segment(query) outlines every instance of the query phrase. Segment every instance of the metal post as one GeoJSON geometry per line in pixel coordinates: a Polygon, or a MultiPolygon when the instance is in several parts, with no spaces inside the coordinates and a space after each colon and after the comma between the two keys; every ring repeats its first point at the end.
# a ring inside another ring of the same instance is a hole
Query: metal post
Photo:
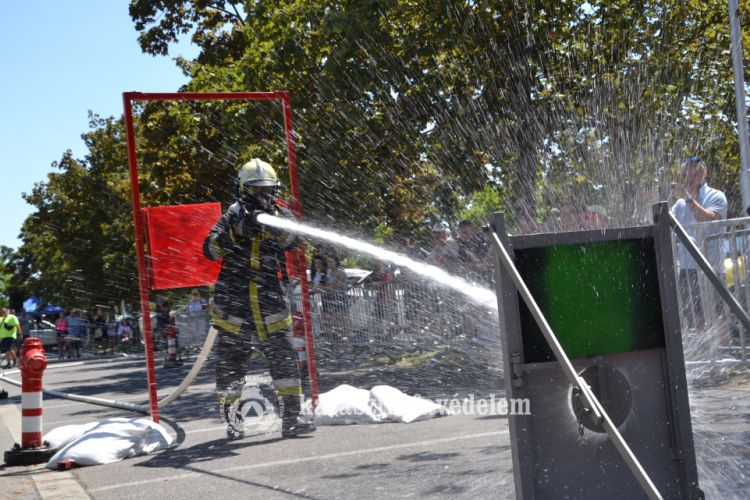
{"type": "MultiPolygon", "coordinates": [[[[308,369],[313,413],[317,407],[319,394],[312,320],[304,243],[302,242],[295,253],[296,270],[300,280],[306,349],[308,358],[308,369]]],[[[297,173],[296,150],[292,121],[292,112],[289,92],[283,91],[278,93],[281,97],[283,106],[285,133],[288,155],[288,162],[292,194],[292,210],[298,222],[301,222],[301,206],[297,173]]]]}
{"type": "Polygon", "coordinates": [[[747,119],[744,74],[739,16],[740,12],[738,5],[738,0],[728,0],[731,46],[731,51],[734,74],[734,81],[737,117],[741,161],[740,186],[742,209],[742,215],[750,215],[748,211],[750,207],[750,140],[748,136],[748,123],[747,119]]]}
{"type": "Polygon", "coordinates": [[[123,93],[125,122],[127,135],[127,152],[131,185],[131,195],[134,220],[135,239],[138,270],[139,293],[143,323],[143,332],[145,343],[145,350],[147,369],[147,377],[152,422],[159,423],[159,415],[153,346],[148,289],[148,283],[143,236],[143,213],[140,203],[139,183],[131,101],[132,93],[123,93]]]}

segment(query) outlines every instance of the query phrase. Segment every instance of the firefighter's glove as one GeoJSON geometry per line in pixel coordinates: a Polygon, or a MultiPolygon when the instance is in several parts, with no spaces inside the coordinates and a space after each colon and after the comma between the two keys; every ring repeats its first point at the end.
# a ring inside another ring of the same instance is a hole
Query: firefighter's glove
{"type": "Polygon", "coordinates": [[[258,215],[269,215],[276,218],[276,216],[261,210],[257,210],[252,213],[251,218],[257,222],[263,229],[268,231],[275,236],[280,236],[284,230],[280,228],[273,225],[263,225],[258,222],[258,215]]]}

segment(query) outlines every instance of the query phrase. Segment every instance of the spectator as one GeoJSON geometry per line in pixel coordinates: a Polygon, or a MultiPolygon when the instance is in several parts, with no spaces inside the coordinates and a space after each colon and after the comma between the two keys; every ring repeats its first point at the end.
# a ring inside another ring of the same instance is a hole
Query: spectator
{"type": "Polygon", "coordinates": [[[327,321],[329,328],[325,329],[330,331],[334,342],[340,342],[351,332],[351,328],[349,314],[349,301],[346,292],[346,274],[344,269],[340,265],[339,259],[334,253],[326,257],[326,262],[330,272],[325,284],[319,288],[327,293],[323,297],[324,310],[328,313],[323,316],[327,321]]]}
{"type": "Polygon", "coordinates": [[[580,215],[586,223],[589,229],[596,230],[600,230],[608,228],[610,223],[610,218],[608,217],[606,209],[600,205],[592,205],[587,208],[587,210],[580,215]]]}
{"type": "Polygon", "coordinates": [[[93,314],[89,321],[89,338],[95,354],[97,344],[104,349],[104,345],[106,341],[106,321],[102,309],[97,309],[95,317],[93,314]]]}
{"type": "Polygon", "coordinates": [[[375,306],[375,318],[379,323],[386,339],[390,339],[392,336],[393,319],[396,301],[394,286],[385,282],[392,282],[392,277],[387,271],[383,263],[379,261],[374,261],[372,273],[365,277],[362,283],[367,284],[382,283],[372,288],[376,295],[375,306]]]}
{"type": "Polygon", "coordinates": [[[539,227],[537,223],[536,216],[529,210],[521,207],[516,214],[516,220],[517,230],[516,235],[527,235],[539,233],[539,227]]]}
{"type": "Polygon", "coordinates": [[[468,272],[476,277],[476,281],[490,286],[493,282],[493,265],[491,247],[490,241],[480,232],[472,221],[465,219],[459,222],[458,229],[461,240],[459,246],[459,256],[461,264],[466,268],[468,272]]]}
{"type": "Polygon", "coordinates": [[[4,352],[5,356],[6,364],[3,368],[8,368],[12,366],[16,366],[17,362],[17,358],[13,349],[16,338],[22,335],[20,325],[18,319],[15,315],[9,313],[7,308],[0,308],[0,317],[3,319],[0,322],[0,352],[4,352]]]}
{"type": "Polygon", "coordinates": [[[311,274],[313,286],[312,292],[317,292],[321,291],[321,286],[325,285],[326,281],[330,274],[330,269],[327,268],[326,259],[320,255],[315,255],[313,258],[313,269],[311,269],[311,274]]]}
{"type": "Polygon", "coordinates": [[[68,348],[68,359],[73,358],[73,352],[75,349],[76,357],[80,357],[80,343],[82,338],[86,336],[87,324],[87,320],[79,316],[79,312],[76,310],[71,310],[71,313],[68,319],[68,334],[66,338],[66,344],[68,348]]]}
{"type": "Polygon", "coordinates": [[[171,307],[169,303],[165,301],[162,301],[159,308],[159,303],[157,303],[156,329],[162,341],[165,348],[167,344],[166,333],[166,329],[169,325],[169,320],[171,309],[171,307]]]}
{"type": "MultiPolygon", "coordinates": [[[[709,187],[706,183],[707,169],[705,163],[697,157],[691,157],[682,164],[682,184],[672,182],[673,194],[678,200],[672,209],[673,215],[680,224],[686,225],[727,219],[727,199],[723,192],[709,187]]],[[[699,291],[697,263],[682,245],[678,257],[680,268],[679,278],[680,290],[683,301],[683,307],[691,308],[695,316],[695,328],[702,333],[705,328],[705,319],[699,291]],[[691,292],[693,297],[692,306],[690,299],[691,292]]],[[[703,248],[703,238],[725,232],[725,227],[710,227],[703,229],[691,229],[686,232],[699,248],[703,248]]],[[[723,273],[723,247],[721,249],[717,240],[709,242],[707,258],[719,273],[723,273]]],[[[724,347],[730,345],[725,320],[722,314],[723,302],[717,292],[715,301],[720,328],[721,342],[724,347]]]]}
{"type": "Polygon", "coordinates": [[[107,355],[107,349],[109,348],[111,354],[114,354],[115,347],[117,344],[117,323],[115,319],[115,315],[110,313],[108,316],[106,324],[106,342],[104,354],[107,355]]]}
{"type": "Polygon", "coordinates": [[[16,343],[17,351],[20,355],[23,343],[26,339],[30,337],[31,323],[31,319],[26,313],[26,309],[21,309],[18,319],[20,325],[21,335],[17,336],[16,343]]]}
{"type": "Polygon", "coordinates": [[[207,309],[207,304],[205,300],[200,298],[200,294],[198,289],[193,289],[191,293],[191,299],[187,305],[187,310],[192,331],[196,338],[200,338],[203,343],[207,337],[206,320],[205,310],[207,309]]]}
{"type": "Polygon", "coordinates": [[[573,202],[564,202],[560,210],[561,212],[561,218],[564,226],[567,231],[578,231],[586,229],[586,227],[583,222],[576,207],[573,202]]]}
{"type": "Polygon", "coordinates": [[[132,334],[132,330],[127,320],[123,318],[119,326],[118,330],[118,334],[120,345],[119,351],[122,352],[126,349],[128,354],[132,353],[131,352],[130,347],[130,338],[132,334]]]}
{"type": "Polygon", "coordinates": [[[59,359],[63,359],[64,355],[64,347],[67,342],[67,338],[69,331],[69,321],[64,310],[59,312],[59,317],[55,324],[55,335],[57,343],[58,349],[58,355],[59,359]]]}
{"type": "Polygon", "coordinates": [[[436,223],[432,229],[432,233],[435,244],[426,261],[429,264],[437,266],[447,271],[452,272],[456,271],[458,267],[459,249],[458,244],[455,240],[451,238],[448,230],[442,223],[436,223]]]}

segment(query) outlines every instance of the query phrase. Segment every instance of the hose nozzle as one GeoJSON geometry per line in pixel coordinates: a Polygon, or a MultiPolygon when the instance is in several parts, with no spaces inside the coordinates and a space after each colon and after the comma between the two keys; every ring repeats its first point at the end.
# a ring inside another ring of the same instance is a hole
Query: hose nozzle
{"type": "Polygon", "coordinates": [[[250,215],[252,221],[257,224],[262,224],[259,220],[259,216],[262,215],[266,215],[265,211],[259,210],[254,210],[250,215]]]}

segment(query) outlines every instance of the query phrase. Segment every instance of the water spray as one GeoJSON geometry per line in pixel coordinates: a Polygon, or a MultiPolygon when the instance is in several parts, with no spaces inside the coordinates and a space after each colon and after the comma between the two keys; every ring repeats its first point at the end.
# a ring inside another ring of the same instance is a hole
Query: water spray
{"type": "Polygon", "coordinates": [[[272,216],[260,211],[256,211],[251,216],[256,223],[289,230],[295,232],[302,233],[365,253],[382,260],[406,267],[413,271],[461,293],[472,299],[481,305],[497,311],[497,299],[494,292],[487,289],[472,285],[461,279],[451,275],[437,267],[413,260],[401,254],[358,240],[340,234],[333,231],[325,230],[304,225],[290,220],[272,216]]]}

